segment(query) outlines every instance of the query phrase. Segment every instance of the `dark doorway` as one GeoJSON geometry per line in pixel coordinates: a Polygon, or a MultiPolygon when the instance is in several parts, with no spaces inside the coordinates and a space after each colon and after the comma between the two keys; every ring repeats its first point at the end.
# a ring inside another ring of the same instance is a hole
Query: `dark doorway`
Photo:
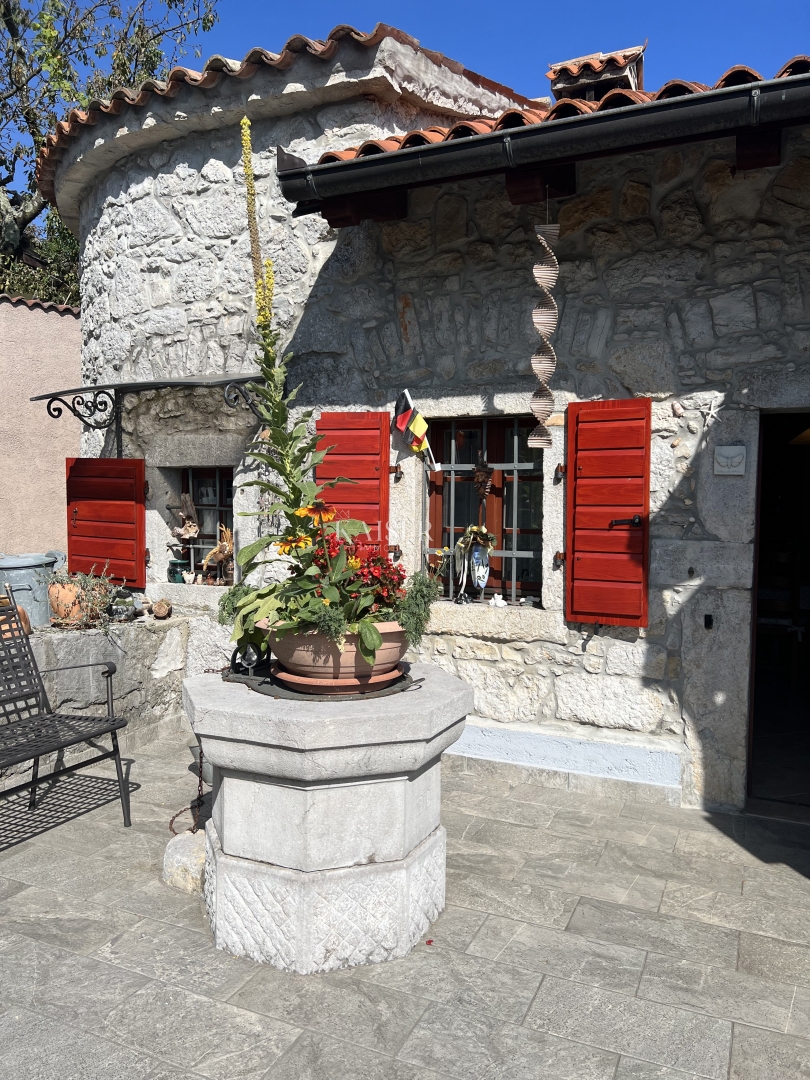
{"type": "Polygon", "coordinates": [[[761,416],[761,451],[758,535],[752,729],[748,794],[753,798],[810,806],[810,412],[761,416]]]}

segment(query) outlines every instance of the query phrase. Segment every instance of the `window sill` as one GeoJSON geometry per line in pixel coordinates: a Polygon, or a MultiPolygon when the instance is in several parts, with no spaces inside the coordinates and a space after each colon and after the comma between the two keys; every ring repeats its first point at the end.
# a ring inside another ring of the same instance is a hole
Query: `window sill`
{"type": "Polygon", "coordinates": [[[153,602],[159,599],[168,599],[177,610],[192,610],[212,612],[217,613],[220,597],[227,591],[227,587],[202,585],[174,583],[147,580],[144,592],[153,602]]]}
{"type": "Polygon", "coordinates": [[[433,604],[427,633],[454,635],[507,642],[545,641],[565,645],[568,640],[563,612],[513,606],[494,608],[486,604],[471,604],[459,605],[449,601],[439,601],[433,604]]]}

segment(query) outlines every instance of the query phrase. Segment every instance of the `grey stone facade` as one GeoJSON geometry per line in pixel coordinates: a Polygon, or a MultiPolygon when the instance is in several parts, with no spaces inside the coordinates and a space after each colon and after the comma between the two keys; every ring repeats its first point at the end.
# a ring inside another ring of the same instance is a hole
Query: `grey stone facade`
{"type": "MultiPolygon", "coordinates": [[[[560,222],[557,354],[553,450],[544,452],[544,611],[483,610],[439,605],[419,655],[473,682],[479,715],[566,733],[604,728],[606,739],[658,739],[683,757],[682,793],[687,804],[742,805],[745,793],[752,576],[759,409],[810,407],[810,129],[787,129],[782,167],[736,172],[733,138],[578,165],[578,196],[550,208],[560,222]],[[564,484],[553,481],[554,466],[564,459],[564,411],[569,401],[634,396],[653,397],[650,621],[645,630],[567,626],[562,616],[563,572],[554,568],[553,553],[563,548],[564,484]],[[716,476],[713,467],[715,445],[746,447],[745,475],[716,476]]],[[[430,102],[413,94],[385,101],[354,100],[302,106],[297,114],[256,119],[254,133],[263,245],[276,264],[278,325],[293,356],[291,383],[302,383],[300,403],[327,409],[388,409],[405,385],[428,417],[526,414],[535,384],[528,362],[537,342],[530,318],[537,295],[531,272],[537,253],[533,225],[546,219],[546,206],[511,206],[500,178],[413,190],[408,220],[332,231],[319,217],[293,218],[276,185],[273,147],[278,143],[313,162],[323,150],[431,123],[430,102]]],[[[251,284],[238,139],[238,102],[227,100],[218,125],[184,135],[160,112],[179,108],[176,101],[155,105],[155,128],[139,131],[140,146],[105,169],[78,157],[96,139],[114,141],[112,120],[82,134],[75,159],[66,159],[59,174],[67,202],[80,208],[83,261],[84,375],[90,381],[251,368],[251,284]]],[[[196,401],[193,410],[167,393],[128,412],[125,443],[154,469],[236,463],[251,419],[196,401]]],[[[419,463],[395,444],[391,460],[403,460],[404,479],[392,486],[390,540],[401,545],[408,569],[417,566],[422,539],[422,476],[419,463]]],[[[153,554],[165,536],[165,487],[150,507],[153,554]]],[[[457,85],[437,112],[469,109],[457,85]]],[[[221,94],[268,93],[247,83],[221,94]]],[[[492,99],[476,107],[491,114],[506,105],[492,99]]]]}

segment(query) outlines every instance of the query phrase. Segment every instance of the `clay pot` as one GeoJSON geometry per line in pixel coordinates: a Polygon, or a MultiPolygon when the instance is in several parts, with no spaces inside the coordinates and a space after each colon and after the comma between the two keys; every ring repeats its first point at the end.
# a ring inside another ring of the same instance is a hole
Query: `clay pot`
{"type": "Polygon", "coordinates": [[[72,583],[63,584],[51,583],[48,588],[48,594],[51,610],[58,619],[68,622],[76,622],[81,618],[82,612],[79,596],[79,587],[72,583]]]}
{"type": "Polygon", "coordinates": [[[268,631],[270,650],[286,670],[297,676],[320,679],[351,680],[381,675],[393,671],[408,649],[405,632],[396,621],[374,623],[383,640],[377,651],[374,666],[369,665],[358,650],[359,634],[347,634],[342,653],[335,643],[320,633],[297,634],[289,632],[279,640],[272,630],[268,631]]]}

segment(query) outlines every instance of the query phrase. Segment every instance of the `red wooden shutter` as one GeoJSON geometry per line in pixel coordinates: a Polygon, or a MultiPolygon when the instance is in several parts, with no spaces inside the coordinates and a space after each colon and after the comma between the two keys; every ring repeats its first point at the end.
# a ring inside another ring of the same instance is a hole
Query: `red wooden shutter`
{"type": "Polygon", "coordinates": [[[145,463],[144,459],[68,458],[66,462],[67,492],[68,571],[101,574],[108,562],[107,573],[114,579],[135,588],[144,588],[146,584],[145,463]]]}
{"type": "Polygon", "coordinates": [[[566,618],[571,622],[646,627],[648,612],[649,492],[651,423],[651,400],[646,398],[573,403],[568,406],[566,604],[566,618]],[[639,515],[640,528],[627,523],[610,524],[639,515]]]}
{"type": "Polygon", "coordinates": [[[343,476],[356,482],[352,484],[343,483],[324,492],[323,499],[337,507],[338,517],[359,519],[369,526],[368,542],[379,546],[380,554],[387,555],[388,546],[390,413],[386,412],[325,412],[316,423],[316,432],[323,435],[318,448],[334,447],[316,470],[316,482],[321,483],[343,476]]]}

